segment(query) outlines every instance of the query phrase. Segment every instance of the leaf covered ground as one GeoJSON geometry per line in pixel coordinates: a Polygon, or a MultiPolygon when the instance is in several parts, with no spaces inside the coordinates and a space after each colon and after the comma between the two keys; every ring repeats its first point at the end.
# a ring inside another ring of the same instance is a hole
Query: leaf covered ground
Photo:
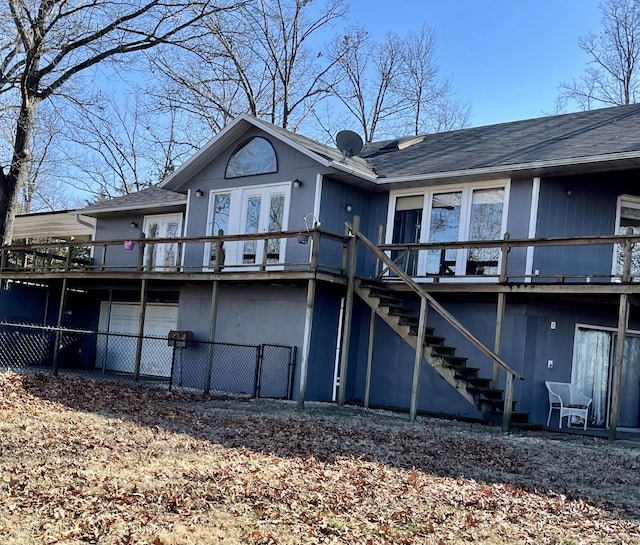
{"type": "Polygon", "coordinates": [[[127,545],[212,544],[470,544],[640,544],[640,449],[591,438],[552,439],[529,435],[503,435],[493,428],[421,418],[411,424],[404,415],[312,404],[300,412],[293,403],[260,401],[218,401],[71,376],[0,373],[0,543],[9,545],[90,543],[127,545]]]}

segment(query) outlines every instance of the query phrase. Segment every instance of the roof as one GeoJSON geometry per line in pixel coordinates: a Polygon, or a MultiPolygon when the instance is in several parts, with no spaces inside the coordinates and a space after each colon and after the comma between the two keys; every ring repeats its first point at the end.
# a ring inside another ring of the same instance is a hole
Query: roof
{"type": "Polygon", "coordinates": [[[95,219],[83,216],[72,211],[59,211],[55,212],[46,212],[16,215],[14,221],[12,236],[13,240],[40,238],[49,238],[59,240],[91,240],[95,226],[95,219]]]}
{"type": "Polygon", "coordinates": [[[164,189],[158,186],[154,186],[132,193],[97,203],[81,209],[82,214],[94,217],[106,213],[111,213],[121,211],[128,211],[178,207],[186,205],[186,195],[177,192],[164,189]]]}
{"type": "Polygon", "coordinates": [[[359,157],[345,158],[339,150],[319,143],[311,139],[266,122],[246,114],[242,114],[223,129],[218,134],[163,181],[159,187],[171,190],[180,190],[182,186],[205,167],[220,153],[229,146],[229,141],[242,136],[248,129],[255,127],[274,137],[326,167],[331,167],[372,182],[376,180],[376,174],[366,160],[359,157]]]}
{"type": "Polygon", "coordinates": [[[509,177],[525,173],[529,175],[564,175],[627,168],[640,168],[640,104],[629,105],[458,130],[368,143],[358,157],[345,157],[341,151],[245,114],[235,119],[159,185],[84,208],[81,213],[92,216],[113,212],[177,207],[186,205],[186,196],[179,193],[187,183],[230,145],[231,141],[241,137],[253,128],[263,131],[316,161],[321,166],[332,169],[336,178],[369,188],[447,183],[455,181],[509,177]]]}
{"type": "Polygon", "coordinates": [[[403,149],[395,147],[389,152],[383,149],[388,142],[368,144],[362,153],[379,177],[398,180],[415,178],[436,178],[477,172],[510,174],[517,171],[594,163],[617,160],[640,160],[640,104],[631,105],[553,116],[427,135],[420,141],[403,149]]]}

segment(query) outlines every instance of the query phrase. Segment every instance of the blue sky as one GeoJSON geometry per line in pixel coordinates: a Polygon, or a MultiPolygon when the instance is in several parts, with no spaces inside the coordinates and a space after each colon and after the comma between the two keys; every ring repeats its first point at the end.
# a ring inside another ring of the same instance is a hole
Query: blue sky
{"type": "Polygon", "coordinates": [[[598,32],[601,16],[597,0],[406,0],[397,2],[386,0],[350,0],[351,7],[350,20],[367,28],[375,37],[382,38],[388,30],[401,35],[410,30],[418,31],[424,22],[436,30],[438,47],[438,63],[443,73],[451,75],[458,98],[471,104],[471,125],[476,126],[536,117],[553,112],[558,83],[578,77],[586,67],[587,57],[578,47],[578,37],[591,31],[598,32]]]}

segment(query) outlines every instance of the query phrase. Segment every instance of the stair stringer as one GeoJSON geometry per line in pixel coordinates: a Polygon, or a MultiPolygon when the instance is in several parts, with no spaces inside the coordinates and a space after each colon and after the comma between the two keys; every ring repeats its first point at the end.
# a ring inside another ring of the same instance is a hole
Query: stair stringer
{"type": "MultiPolygon", "coordinates": [[[[472,405],[476,407],[488,420],[495,414],[495,405],[488,400],[484,400],[472,394],[468,389],[468,382],[455,376],[455,369],[445,365],[445,357],[433,354],[434,345],[425,342],[424,360],[463,397],[472,405]]],[[[398,315],[391,313],[390,307],[380,304],[381,298],[371,294],[370,288],[362,287],[360,282],[356,282],[354,288],[355,292],[389,327],[416,351],[418,336],[411,334],[411,326],[399,323],[398,315]]]]}

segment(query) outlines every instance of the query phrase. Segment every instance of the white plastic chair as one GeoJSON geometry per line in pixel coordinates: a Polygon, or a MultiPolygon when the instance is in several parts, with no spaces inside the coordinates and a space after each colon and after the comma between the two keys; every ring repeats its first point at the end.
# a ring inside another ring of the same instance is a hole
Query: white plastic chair
{"type": "MultiPolygon", "coordinates": [[[[584,425],[586,431],[588,412],[592,399],[582,393],[575,385],[568,383],[545,381],[549,396],[549,405],[550,405],[547,423],[549,427],[551,416],[553,410],[559,410],[560,414],[559,423],[559,428],[562,429],[562,420],[565,416],[569,417],[576,416],[583,419],[584,425]]],[[[568,418],[567,425],[570,428],[570,421],[568,418]]]]}

